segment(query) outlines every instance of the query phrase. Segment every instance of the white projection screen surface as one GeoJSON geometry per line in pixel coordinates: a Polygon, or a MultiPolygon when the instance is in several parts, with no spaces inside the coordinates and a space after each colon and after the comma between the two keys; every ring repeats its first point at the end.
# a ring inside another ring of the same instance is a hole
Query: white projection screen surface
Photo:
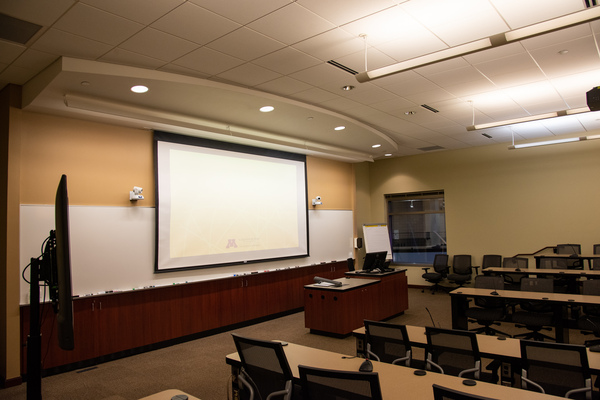
{"type": "Polygon", "coordinates": [[[301,155],[213,141],[159,132],[155,132],[157,211],[157,235],[155,272],[160,272],[191,268],[202,268],[288,258],[308,256],[308,221],[305,156],[301,155]]]}

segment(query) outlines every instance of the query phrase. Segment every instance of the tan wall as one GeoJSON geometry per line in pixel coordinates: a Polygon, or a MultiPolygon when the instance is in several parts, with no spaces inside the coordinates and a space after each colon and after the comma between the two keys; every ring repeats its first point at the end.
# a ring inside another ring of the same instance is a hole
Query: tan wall
{"type": "MultiPolygon", "coordinates": [[[[530,253],[560,243],[581,243],[583,252],[591,253],[593,243],[600,243],[600,140],[509,151],[506,144],[443,152],[379,161],[369,165],[369,174],[371,218],[385,220],[384,194],[443,189],[445,193],[448,254],[466,253],[473,255],[475,264],[480,264],[483,254],[492,253],[510,256],[520,253],[530,253]]],[[[412,274],[412,283],[418,283],[422,272],[420,268],[412,274]]]]}
{"type": "Polygon", "coordinates": [[[307,172],[309,209],[314,207],[311,200],[317,196],[321,196],[323,204],[315,207],[319,209],[338,210],[352,210],[354,195],[354,176],[351,164],[325,159],[313,157],[307,157],[307,172]]]}

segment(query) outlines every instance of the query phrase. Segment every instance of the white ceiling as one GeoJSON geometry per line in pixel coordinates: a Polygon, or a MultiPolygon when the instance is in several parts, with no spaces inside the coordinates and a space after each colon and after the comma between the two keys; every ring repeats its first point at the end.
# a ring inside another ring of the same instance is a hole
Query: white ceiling
{"type": "Polygon", "coordinates": [[[0,88],[9,83],[24,85],[24,109],[163,130],[322,155],[349,161],[377,159],[389,153],[396,157],[417,154],[434,149],[455,149],[503,143],[560,135],[578,136],[600,128],[600,115],[593,113],[481,131],[467,131],[466,126],[586,106],[586,92],[600,84],[600,20],[360,84],[353,75],[326,62],[333,60],[359,73],[585,9],[584,0],[394,0],[80,0],[22,0],[1,2],[0,13],[43,26],[25,45],[0,39],[0,88]],[[151,87],[147,94],[132,94],[128,88],[135,83],[151,87]],[[276,106],[272,113],[257,112],[262,105],[276,106]],[[354,90],[342,91],[344,85],[354,85],[354,90]],[[347,126],[342,132],[332,130],[339,125],[347,126]],[[436,114],[421,105],[435,108],[436,114]]]}

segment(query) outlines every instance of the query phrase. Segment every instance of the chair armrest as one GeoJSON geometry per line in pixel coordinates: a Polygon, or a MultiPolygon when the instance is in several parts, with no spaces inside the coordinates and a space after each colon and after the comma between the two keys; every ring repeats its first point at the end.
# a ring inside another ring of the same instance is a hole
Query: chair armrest
{"type": "Polygon", "coordinates": [[[475,269],[475,275],[478,275],[479,274],[478,269],[481,267],[479,266],[472,266],[473,269],[475,269]]]}
{"type": "Polygon", "coordinates": [[[432,267],[422,267],[422,269],[423,269],[426,274],[427,272],[427,271],[432,267]]]}
{"type": "Polygon", "coordinates": [[[290,393],[291,395],[292,385],[292,381],[288,380],[285,385],[285,389],[280,391],[274,392],[268,395],[266,400],[270,400],[274,397],[281,396],[285,396],[284,399],[286,400],[291,398],[290,393]]]}
{"type": "Polygon", "coordinates": [[[443,368],[434,362],[429,359],[427,359],[426,362],[427,369],[430,369],[431,371],[431,366],[435,367],[440,373],[444,374],[444,372],[443,368]]]}
{"type": "Polygon", "coordinates": [[[529,384],[537,388],[541,393],[545,393],[544,389],[538,384],[535,382],[530,380],[522,375],[521,376],[522,384],[522,388],[524,389],[528,389],[527,386],[527,384],[529,384]]]}
{"type": "Polygon", "coordinates": [[[248,388],[250,394],[249,396],[249,400],[253,400],[254,398],[254,390],[252,386],[249,382],[244,379],[243,375],[246,375],[244,371],[242,371],[238,376],[238,378],[243,385],[244,386],[247,388],[248,388]]]}

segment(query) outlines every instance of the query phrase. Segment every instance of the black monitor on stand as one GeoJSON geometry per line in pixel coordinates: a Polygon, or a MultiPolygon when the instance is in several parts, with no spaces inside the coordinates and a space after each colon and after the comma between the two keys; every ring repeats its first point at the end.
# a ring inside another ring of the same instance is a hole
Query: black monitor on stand
{"type": "Polygon", "coordinates": [[[49,295],[54,311],[57,315],[58,339],[60,347],[65,350],[74,350],[74,338],[70,254],[67,179],[66,175],[62,175],[56,194],[55,207],[55,230],[50,231],[50,235],[43,244],[43,255],[31,259],[30,270],[30,332],[27,342],[27,400],[41,400],[41,377],[42,373],[41,356],[40,301],[40,284],[48,286],[49,295]]]}
{"type": "Polygon", "coordinates": [[[362,267],[363,272],[369,272],[375,269],[379,269],[382,272],[385,266],[387,255],[387,251],[381,251],[379,252],[375,252],[367,253],[364,259],[363,268],[362,267]]]}

